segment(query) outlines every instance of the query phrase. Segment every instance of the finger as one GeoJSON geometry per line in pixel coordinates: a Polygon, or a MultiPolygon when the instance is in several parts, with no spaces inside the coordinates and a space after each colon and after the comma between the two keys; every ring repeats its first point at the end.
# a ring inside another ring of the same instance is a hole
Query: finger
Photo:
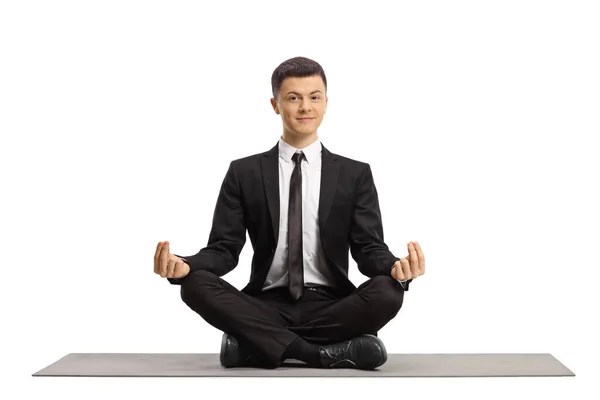
{"type": "Polygon", "coordinates": [[[154,273],[158,274],[160,273],[159,269],[160,261],[159,256],[160,258],[160,253],[162,246],[162,242],[158,242],[155,253],[154,258],[154,273]]]}
{"type": "Polygon", "coordinates": [[[409,249],[410,261],[411,273],[413,277],[418,277],[419,275],[419,261],[417,253],[414,246],[414,242],[409,244],[409,249]]]}
{"type": "Polygon", "coordinates": [[[176,260],[174,257],[169,257],[166,276],[171,278],[173,277],[175,268],[176,260]]]}
{"type": "Polygon", "coordinates": [[[183,272],[183,267],[184,263],[182,259],[177,259],[175,263],[175,269],[174,267],[173,277],[176,278],[180,278],[183,272]]]}
{"type": "Polygon", "coordinates": [[[425,273],[425,258],[422,250],[419,244],[415,242],[415,247],[418,255],[419,261],[419,271],[421,275],[425,273]]]}
{"type": "Polygon", "coordinates": [[[409,280],[407,279],[412,279],[412,276],[410,268],[410,262],[405,258],[404,258],[400,260],[402,264],[402,270],[404,277],[403,279],[409,280]]]}
{"type": "Polygon", "coordinates": [[[406,278],[403,272],[402,265],[402,259],[395,262],[397,263],[395,269],[394,267],[395,273],[395,278],[399,280],[405,280],[406,278]]]}
{"type": "Polygon", "coordinates": [[[161,252],[160,259],[160,269],[161,277],[165,277],[167,272],[168,259],[169,253],[169,244],[167,240],[163,245],[161,252]]]}

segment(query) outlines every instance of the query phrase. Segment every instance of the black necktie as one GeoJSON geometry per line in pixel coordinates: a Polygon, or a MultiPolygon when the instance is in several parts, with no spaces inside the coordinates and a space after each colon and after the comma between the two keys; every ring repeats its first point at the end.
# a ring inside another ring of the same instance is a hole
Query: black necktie
{"type": "Polygon", "coordinates": [[[296,300],[302,295],[304,288],[303,265],[302,208],[302,179],[301,162],[304,156],[303,152],[293,154],[292,159],[295,165],[290,182],[289,207],[288,214],[288,256],[289,290],[292,297],[296,300]]]}

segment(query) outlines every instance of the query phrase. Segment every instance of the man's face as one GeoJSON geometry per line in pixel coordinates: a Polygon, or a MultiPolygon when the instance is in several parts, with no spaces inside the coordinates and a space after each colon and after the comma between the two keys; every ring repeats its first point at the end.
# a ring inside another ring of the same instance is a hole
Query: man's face
{"type": "Polygon", "coordinates": [[[321,123],[326,110],[327,102],[327,98],[325,95],[325,86],[320,74],[308,77],[288,77],[283,80],[279,93],[279,100],[277,103],[273,97],[271,103],[275,112],[281,115],[284,130],[284,134],[294,136],[309,136],[317,133],[317,129],[321,123]]]}

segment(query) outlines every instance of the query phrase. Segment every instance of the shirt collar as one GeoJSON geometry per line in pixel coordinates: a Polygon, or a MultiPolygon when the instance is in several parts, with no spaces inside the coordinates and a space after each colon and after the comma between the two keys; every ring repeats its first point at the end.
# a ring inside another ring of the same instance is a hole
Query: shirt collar
{"type": "Polygon", "coordinates": [[[285,142],[282,137],[280,137],[279,144],[279,156],[285,161],[289,163],[293,163],[292,158],[293,154],[301,151],[303,152],[308,163],[310,164],[316,161],[321,155],[322,147],[320,139],[318,138],[312,143],[306,147],[302,149],[298,149],[285,142]]]}

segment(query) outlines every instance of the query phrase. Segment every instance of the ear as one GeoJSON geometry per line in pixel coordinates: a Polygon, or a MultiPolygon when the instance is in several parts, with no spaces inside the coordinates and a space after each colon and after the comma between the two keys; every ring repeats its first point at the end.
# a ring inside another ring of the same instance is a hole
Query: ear
{"type": "Polygon", "coordinates": [[[270,101],[273,108],[276,114],[279,114],[279,111],[277,101],[276,102],[275,98],[271,98],[270,101]]]}

